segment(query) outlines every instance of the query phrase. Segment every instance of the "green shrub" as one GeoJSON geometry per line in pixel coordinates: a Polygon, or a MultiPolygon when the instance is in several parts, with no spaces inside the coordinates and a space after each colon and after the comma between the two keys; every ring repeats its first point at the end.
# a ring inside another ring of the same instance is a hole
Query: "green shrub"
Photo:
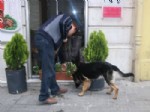
{"type": "Polygon", "coordinates": [[[7,68],[13,70],[17,70],[23,67],[27,60],[29,55],[29,50],[28,52],[27,44],[25,40],[21,34],[17,33],[12,37],[11,41],[6,44],[6,47],[5,47],[3,56],[6,62],[7,68]]]}
{"type": "Polygon", "coordinates": [[[72,74],[76,69],[76,65],[71,62],[67,62],[66,65],[67,65],[66,74],[67,76],[71,76],[72,74]]]}
{"type": "Polygon", "coordinates": [[[36,66],[33,66],[32,71],[33,69],[33,73],[38,74],[40,69],[38,65],[34,65],[36,66]]]}
{"type": "Polygon", "coordinates": [[[90,36],[87,46],[84,50],[83,53],[85,61],[90,62],[101,61],[105,61],[108,55],[108,48],[107,41],[106,41],[104,33],[102,31],[98,31],[98,32],[95,31],[91,33],[90,36]]]}
{"type": "MultiPolygon", "coordinates": [[[[66,74],[67,76],[71,76],[72,74],[76,69],[76,65],[71,62],[67,62],[66,65],[66,74]]],[[[62,72],[61,64],[60,63],[56,63],[55,66],[55,71],[58,72],[62,72]]]]}
{"type": "Polygon", "coordinates": [[[61,72],[62,71],[61,66],[61,64],[60,63],[56,63],[55,66],[55,71],[57,72],[61,72]]]}

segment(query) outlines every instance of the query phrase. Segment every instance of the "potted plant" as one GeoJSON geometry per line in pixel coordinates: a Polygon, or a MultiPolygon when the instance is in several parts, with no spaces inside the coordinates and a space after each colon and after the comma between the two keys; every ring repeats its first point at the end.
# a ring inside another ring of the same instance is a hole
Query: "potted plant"
{"type": "Polygon", "coordinates": [[[23,37],[20,33],[14,33],[16,34],[12,37],[11,41],[9,41],[6,45],[6,47],[5,47],[3,56],[7,66],[6,70],[5,68],[6,74],[7,84],[9,93],[15,94],[20,93],[27,91],[26,73],[26,72],[24,64],[26,63],[26,62],[28,58],[29,54],[28,47],[27,49],[27,44],[23,37]]]}
{"type": "MultiPolygon", "coordinates": [[[[108,55],[108,47],[106,39],[104,33],[101,31],[95,31],[91,33],[90,36],[88,43],[86,48],[84,48],[83,53],[84,60],[87,62],[94,62],[101,61],[105,61],[108,55]]],[[[93,90],[99,90],[103,88],[105,83],[104,84],[104,80],[105,79],[101,78],[100,79],[92,81],[92,83],[90,89],[93,90]]]]}
{"type": "Polygon", "coordinates": [[[71,62],[67,62],[66,65],[66,71],[62,71],[62,68],[60,63],[56,63],[55,67],[56,73],[56,79],[59,80],[72,80],[72,74],[76,69],[76,65],[71,62]]]}
{"type": "MultiPolygon", "coordinates": [[[[76,65],[71,62],[67,62],[66,65],[66,69],[64,72],[62,69],[62,65],[60,63],[56,63],[55,66],[56,76],[56,80],[72,80],[72,74],[76,69],[76,65]]],[[[40,81],[42,77],[42,71],[43,70],[39,69],[39,66],[35,66],[34,65],[33,70],[36,74],[39,74],[40,81]]]]}

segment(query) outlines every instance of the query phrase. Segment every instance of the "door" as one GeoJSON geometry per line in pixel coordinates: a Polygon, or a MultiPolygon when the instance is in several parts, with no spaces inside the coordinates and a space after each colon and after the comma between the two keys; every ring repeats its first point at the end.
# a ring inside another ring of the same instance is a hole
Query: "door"
{"type": "Polygon", "coordinates": [[[79,49],[84,46],[84,1],[82,0],[58,0],[58,4],[57,5],[58,9],[57,11],[58,15],[60,13],[64,13],[71,16],[73,20],[74,21],[78,24],[77,25],[78,30],[76,34],[72,37],[66,45],[63,45],[63,48],[64,56],[63,56],[66,61],[78,61],[79,49]]]}
{"type": "MultiPolygon", "coordinates": [[[[30,25],[31,43],[31,48],[32,52],[31,59],[32,77],[36,77],[38,76],[36,70],[41,68],[40,65],[40,63],[38,59],[38,55],[36,52],[36,50],[34,44],[34,37],[35,33],[38,29],[45,21],[54,16],[61,13],[69,14],[77,24],[78,28],[78,31],[71,40],[69,40],[68,44],[63,47],[63,49],[65,53],[66,61],[71,61],[73,58],[75,61],[75,58],[78,54],[79,47],[83,47],[84,45],[84,1],[82,0],[29,0],[30,8],[30,25]]],[[[59,60],[60,59],[56,60],[59,61],[59,60]]]]}

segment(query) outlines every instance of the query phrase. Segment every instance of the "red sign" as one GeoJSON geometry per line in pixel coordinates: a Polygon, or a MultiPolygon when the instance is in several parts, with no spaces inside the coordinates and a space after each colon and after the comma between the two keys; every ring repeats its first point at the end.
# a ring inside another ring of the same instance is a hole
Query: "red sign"
{"type": "Polygon", "coordinates": [[[103,7],[103,17],[106,18],[121,18],[121,7],[113,7],[107,6],[109,7],[103,7]]]}
{"type": "Polygon", "coordinates": [[[0,10],[4,10],[4,1],[2,0],[0,0],[0,10]]]}
{"type": "Polygon", "coordinates": [[[3,22],[4,10],[4,1],[2,0],[0,0],[0,28],[3,28],[3,22]]]}

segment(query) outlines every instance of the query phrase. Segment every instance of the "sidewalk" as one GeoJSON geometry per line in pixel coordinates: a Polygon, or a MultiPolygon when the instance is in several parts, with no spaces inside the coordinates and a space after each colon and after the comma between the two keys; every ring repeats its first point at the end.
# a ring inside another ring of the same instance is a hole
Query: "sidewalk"
{"type": "MultiPolygon", "coordinates": [[[[121,80],[116,82],[119,86],[120,90],[119,91],[119,96],[117,100],[113,100],[111,95],[106,95],[106,93],[107,89],[105,89],[101,91],[88,91],[83,97],[79,97],[77,94],[79,93],[80,89],[75,89],[74,85],[73,83],[63,84],[60,85],[69,89],[68,93],[67,93],[60,97],[57,97],[58,101],[58,104],[50,105],[39,105],[38,99],[39,89],[40,88],[39,84],[29,84],[28,87],[28,91],[24,93],[15,95],[12,95],[8,93],[7,87],[0,87],[0,112],[150,112],[150,81],[136,83],[123,80],[121,80]]],[[[106,83],[106,88],[107,88],[107,84],[106,83]]]]}

